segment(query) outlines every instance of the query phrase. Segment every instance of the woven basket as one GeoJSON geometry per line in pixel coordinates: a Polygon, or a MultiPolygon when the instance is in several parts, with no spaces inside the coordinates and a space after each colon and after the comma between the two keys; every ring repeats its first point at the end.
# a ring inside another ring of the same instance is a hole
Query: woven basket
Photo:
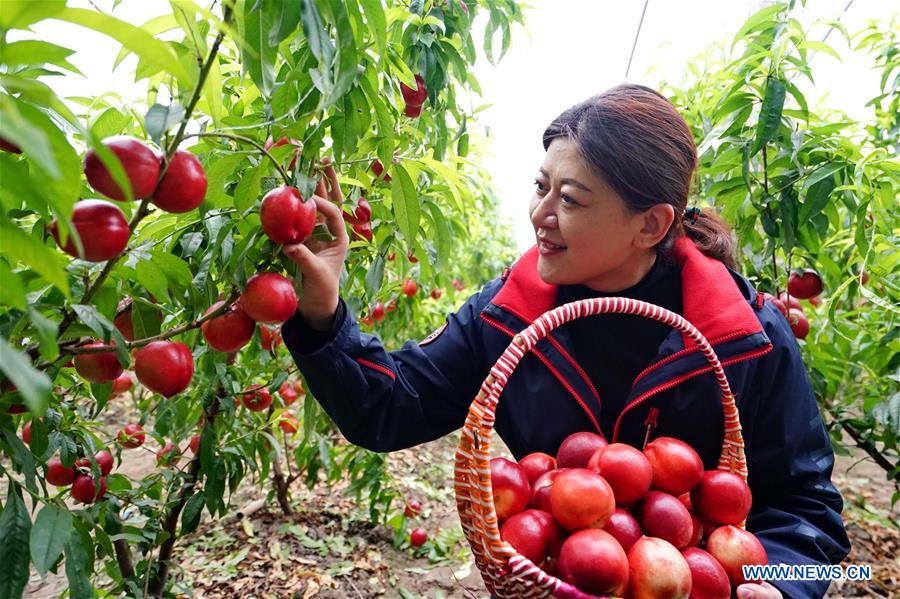
{"type": "Polygon", "coordinates": [[[490,442],[498,400],[509,378],[522,358],[554,329],[572,320],[598,314],[631,314],[653,319],[676,328],[695,342],[711,366],[721,391],[725,425],[725,433],[718,468],[732,472],[746,480],[747,469],[738,411],[721,364],[708,342],[696,328],[681,316],[653,304],[631,299],[614,297],[584,299],[561,306],[547,312],[516,336],[492,368],[471,405],[462,432],[455,458],[455,490],[460,521],[487,589],[499,599],[556,597],[560,599],[596,599],[597,596],[580,591],[572,585],[547,574],[501,539],[493,499],[490,470],[491,448],[490,442]]]}

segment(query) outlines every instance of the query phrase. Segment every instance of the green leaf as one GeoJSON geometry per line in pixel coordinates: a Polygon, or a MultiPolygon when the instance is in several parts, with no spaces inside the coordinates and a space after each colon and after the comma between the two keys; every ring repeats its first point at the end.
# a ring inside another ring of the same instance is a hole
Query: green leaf
{"type": "Polygon", "coordinates": [[[0,599],[13,599],[22,597],[29,575],[29,553],[26,549],[29,544],[31,522],[25,504],[20,496],[18,487],[14,484],[7,494],[7,500],[0,514],[0,562],[3,566],[0,570],[0,599]]]}
{"type": "Polygon", "coordinates": [[[61,173],[47,135],[41,128],[21,114],[20,110],[23,104],[18,102],[9,95],[0,95],[0,114],[3,125],[3,135],[6,140],[20,147],[25,155],[52,178],[59,178],[61,173]]]}
{"type": "Polygon", "coordinates": [[[269,0],[269,2],[263,2],[272,5],[271,9],[272,15],[267,39],[268,43],[274,47],[287,38],[295,31],[300,20],[300,6],[295,2],[285,2],[281,1],[275,2],[269,0]]]}
{"type": "Polygon", "coordinates": [[[259,199],[261,190],[261,167],[252,167],[244,172],[237,185],[234,196],[234,204],[236,209],[242,213],[255,203],[259,199]]]}
{"type": "Polygon", "coordinates": [[[437,263],[439,267],[446,266],[448,258],[452,255],[453,241],[448,219],[442,213],[439,206],[435,202],[429,201],[426,206],[432,219],[436,235],[437,253],[437,263]]]}
{"type": "Polygon", "coordinates": [[[162,146],[162,136],[175,125],[181,122],[185,115],[185,108],[176,102],[168,105],[156,104],[150,107],[145,116],[145,128],[150,136],[157,145],[162,146]]]}
{"type": "Polygon", "coordinates": [[[60,256],[55,252],[30,235],[26,235],[24,231],[5,220],[0,222],[0,254],[14,265],[23,264],[40,275],[49,283],[58,289],[67,297],[69,296],[69,284],[60,256]]]}
{"type": "Polygon", "coordinates": [[[776,3],[760,10],[756,13],[748,18],[733,38],[732,47],[748,33],[766,28],[775,24],[773,17],[786,9],[785,3],[776,3]]]}
{"type": "Polygon", "coordinates": [[[37,515],[30,536],[31,559],[39,573],[43,576],[50,570],[63,552],[66,543],[73,533],[72,515],[67,510],[61,508],[54,504],[46,504],[37,515]]]}
{"type": "Polygon", "coordinates": [[[796,231],[798,226],[797,207],[797,201],[792,188],[782,193],[779,198],[779,205],[781,213],[782,221],[783,242],[782,247],[785,252],[789,252],[796,244],[796,231]]]}
{"type": "Polygon", "coordinates": [[[467,157],[469,150],[469,134],[465,132],[459,139],[457,143],[457,154],[461,157],[467,157]]]}
{"type": "Polygon", "coordinates": [[[65,557],[65,570],[69,588],[69,595],[71,599],[93,599],[93,590],[90,580],[92,561],[90,553],[85,549],[84,541],[76,529],[70,536],[64,547],[65,557]]]}
{"type": "Polygon", "coordinates": [[[379,54],[383,55],[387,54],[387,24],[383,6],[381,0],[361,0],[362,8],[371,32],[375,39],[379,54]]]}
{"type": "Polygon", "coordinates": [[[165,275],[169,283],[169,287],[183,291],[188,289],[192,284],[193,275],[188,264],[179,257],[172,254],[158,252],[153,254],[153,261],[165,275]]]}
{"type": "Polygon", "coordinates": [[[75,51],[70,49],[47,42],[35,40],[21,40],[0,46],[0,62],[9,65],[40,65],[47,63],[59,66],[79,75],[83,75],[77,68],[66,60],[75,51]]]}
{"type": "Polygon", "coordinates": [[[201,517],[203,508],[205,504],[205,493],[201,490],[190,497],[186,502],[182,516],[182,523],[181,536],[193,532],[199,524],[201,517]]]}
{"type": "MultiPolygon", "coordinates": [[[[817,52],[822,52],[831,56],[840,62],[843,62],[839,54],[833,47],[822,41],[816,40],[806,40],[799,44],[798,48],[803,49],[811,49],[817,52]]],[[[811,60],[811,57],[807,60],[811,60]]]]}
{"type": "Polygon", "coordinates": [[[243,25],[241,33],[243,37],[242,52],[243,63],[251,78],[263,96],[269,99],[273,88],[275,80],[274,65],[278,50],[277,46],[272,46],[269,42],[269,32],[272,27],[273,12],[277,8],[272,1],[258,0],[252,0],[244,2],[244,9],[241,21],[243,25]]]}
{"type": "Polygon", "coordinates": [[[21,279],[18,273],[13,272],[5,260],[0,260],[0,305],[4,305],[9,306],[21,311],[25,311],[28,306],[25,294],[25,288],[21,279]]]}
{"type": "Polygon", "coordinates": [[[368,298],[376,296],[381,287],[384,278],[385,260],[381,254],[377,254],[365,275],[365,287],[368,298]]]}
{"type": "Polygon", "coordinates": [[[218,156],[213,163],[207,165],[206,172],[208,184],[205,202],[216,208],[220,208],[224,206],[229,199],[226,192],[228,184],[237,178],[237,168],[246,157],[239,154],[225,154],[227,155],[218,156]]]}
{"type": "Polygon", "coordinates": [[[416,188],[405,167],[401,164],[394,165],[391,187],[393,210],[397,224],[406,242],[408,247],[412,247],[415,241],[420,219],[420,211],[419,200],[416,188]]]}
{"type": "MultiPolygon", "coordinates": [[[[81,184],[82,162],[78,154],[70,144],[66,135],[46,113],[29,104],[19,102],[19,108],[22,116],[43,131],[54,155],[58,175],[54,176],[40,165],[35,163],[36,170],[29,178],[30,183],[46,202],[64,219],[69,219],[74,203],[78,200],[81,184]]],[[[31,156],[28,162],[32,163],[31,156]]]]}
{"type": "Polygon", "coordinates": [[[90,383],[91,395],[95,398],[96,404],[94,411],[95,417],[102,413],[106,406],[111,395],[112,387],[112,383],[90,383]]]}
{"type": "Polygon", "coordinates": [[[33,308],[29,307],[28,311],[29,319],[36,330],[40,341],[40,354],[43,359],[51,362],[56,360],[59,355],[59,350],[57,334],[59,324],[51,320],[33,308]]]}
{"type": "Polygon", "coordinates": [[[108,137],[122,133],[126,128],[132,122],[132,118],[114,107],[110,107],[99,115],[90,129],[95,137],[99,139],[104,139],[108,137]]]}
{"type": "Polygon", "coordinates": [[[378,91],[367,77],[360,77],[359,82],[367,100],[374,110],[376,119],[378,133],[382,140],[379,145],[379,155],[384,163],[385,159],[389,160],[394,148],[393,133],[394,121],[389,109],[382,100],[378,91]]]}
{"type": "Polygon", "coordinates": [[[776,136],[780,126],[786,93],[785,85],[779,78],[768,77],[765,94],[760,112],[753,148],[751,155],[755,153],[776,136]]]}
{"type": "Polygon", "coordinates": [[[855,243],[860,255],[863,256],[867,255],[870,246],[866,234],[865,224],[867,223],[866,216],[870,201],[865,201],[860,204],[855,217],[856,229],[854,237],[855,243]]]}
{"type": "Polygon", "coordinates": [[[356,41],[344,3],[336,2],[327,5],[333,14],[338,43],[338,58],[336,72],[334,79],[335,83],[330,95],[324,99],[324,106],[330,106],[344,96],[351,87],[358,74],[358,59],[356,47],[356,41]]]}
{"type": "Polygon", "coordinates": [[[10,345],[4,337],[0,336],[0,369],[16,386],[23,397],[30,411],[37,416],[42,416],[46,410],[52,383],[45,373],[33,368],[27,356],[10,345]]]}
{"type": "MultiPolygon", "coordinates": [[[[140,25],[140,29],[154,36],[167,31],[177,28],[178,24],[173,14],[169,14],[153,18],[140,25]]],[[[123,46],[113,62],[113,70],[126,58],[133,52],[127,47],[123,46]]]]}
{"type": "Polygon", "coordinates": [[[300,0],[300,12],[302,27],[308,42],[310,50],[320,64],[331,65],[333,61],[335,49],[325,28],[315,0],[300,0]]]}
{"type": "Polygon", "coordinates": [[[799,213],[799,222],[804,223],[818,215],[826,206],[836,185],[833,174],[844,167],[839,165],[829,165],[818,170],[807,180],[802,188],[807,192],[799,213]]]}
{"type": "Polygon", "coordinates": [[[159,307],[152,306],[142,301],[135,301],[132,303],[131,316],[135,339],[141,339],[152,336],[158,335],[161,331],[161,319],[159,307]]]}
{"type": "Polygon", "coordinates": [[[152,67],[155,71],[173,75],[183,84],[188,85],[192,83],[173,49],[166,43],[158,40],[149,33],[124,21],[103,13],[88,9],[66,8],[53,16],[55,18],[91,29],[111,37],[136,54],[146,64],[152,67]]]}
{"type": "Polygon", "coordinates": [[[3,0],[0,12],[0,29],[23,29],[36,22],[54,16],[65,9],[65,0],[44,0],[36,2],[35,0],[3,0]]]}
{"type": "Polygon", "coordinates": [[[222,86],[223,86],[221,69],[219,61],[219,56],[216,56],[212,63],[206,79],[204,83],[203,96],[207,104],[207,111],[212,120],[214,127],[218,127],[223,114],[225,110],[222,101],[222,86]]]}
{"type": "Polygon", "coordinates": [[[207,508],[211,514],[215,514],[220,505],[224,504],[223,499],[225,490],[226,476],[226,467],[224,462],[220,459],[216,459],[213,463],[208,473],[204,491],[207,508]]]}
{"type": "Polygon", "coordinates": [[[77,130],[83,132],[84,128],[82,123],[59,97],[53,91],[50,87],[40,81],[9,75],[0,74],[0,86],[5,87],[8,92],[16,92],[20,94],[19,99],[28,101],[38,105],[44,106],[53,111],[77,130]]]}
{"type": "Polygon", "coordinates": [[[96,334],[97,338],[106,341],[110,339],[110,331],[116,327],[106,318],[92,305],[79,304],[75,304],[71,306],[81,322],[87,326],[96,334]]]}
{"type": "Polygon", "coordinates": [[[170,301],[168,283],[167,278],[158,265],[148,260],[142,260],[137,263],[136,271],[138,282],[152,294],[161,301],[168,303],[170,301]]]}

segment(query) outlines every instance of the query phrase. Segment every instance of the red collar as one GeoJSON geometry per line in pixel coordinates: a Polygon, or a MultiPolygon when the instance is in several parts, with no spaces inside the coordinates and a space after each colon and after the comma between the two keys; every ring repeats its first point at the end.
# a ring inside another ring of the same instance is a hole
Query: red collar
{"type": "MultiPolygon", "coordinates": [[[[675,241],[674,254],[682,274],[683,304],[683,316],[701,331],[711,343],[724,337],[743,336],[761,332],[762,326],[724,264],[701,253],[689,238],[682,236],[675,241]]],[[[543,282],[537,272],[538,251],[536,247],[531,247],[514,265],[503,287],[492,300],[493,304],[514,314],[530,323],[545,312],[555,307],[558,286],[543,282]]]]}

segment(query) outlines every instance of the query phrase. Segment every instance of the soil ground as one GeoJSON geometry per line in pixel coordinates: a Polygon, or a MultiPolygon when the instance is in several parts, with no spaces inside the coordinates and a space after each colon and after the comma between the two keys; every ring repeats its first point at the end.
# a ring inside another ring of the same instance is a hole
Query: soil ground
{"type": "MultiPolygon", "coordinates": [[[[204,521],[195,533],[179,541],[173,562],[178,596],[199,598],[266,597],[342,599],[378,597],[426,599],[487,597],[480,575],[472,562],[457,519],[452,486],[452,469],[455,436],[392,454],[389,467],[397,485],[424,504],[423,514],[407,523],[408,527],[421,526],[427,529],[430,541],[415,551],[405,541],[395,546],[393,528],[369,524],[367,511],[342,492],[343,485],[330,488],[322,485],[310,490],[297,481],[291,489],[294,514],[286,517],[273,499],[247,517],[233,516],[216,522],[204,521]]],[[[872,565],[872,582],[834,582],[827,597],[900,597],[900,511],[889,509],[892,490],[881,469],[857,451],[848,456],[839,456],[833,479],[845,498],[844,518],[854,548],[845,563],[872,565]]],[[[132,451],[116,470],[136,480],[157,467],[151,451],[132,451]]],[[[42,580],[34,572],[25,595],[34,599],[57,597],[66,589],[64,574],[42,580]]],[[[234,511],[266,495],[247,481],[231,501],[234,511]]],[[[109,422],[112,431],[122,423],[109,422]]]]}

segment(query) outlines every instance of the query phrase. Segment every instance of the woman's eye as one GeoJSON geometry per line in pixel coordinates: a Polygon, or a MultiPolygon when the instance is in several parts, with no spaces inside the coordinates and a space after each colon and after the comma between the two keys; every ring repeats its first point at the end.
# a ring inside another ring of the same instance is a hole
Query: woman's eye
{"type": "Polygon", "coordinates": [[[565,204],[570,205],[577,205],[577,202],[576,202],[569,196],[565,194],[560,194],[561,201],[565,204]]]}
{"type": "Polygon", "coordinates": [[[544,188],[543,184],[540,181],[536,180],[534,182],[538,191],[546,191],[544,188]]]}

